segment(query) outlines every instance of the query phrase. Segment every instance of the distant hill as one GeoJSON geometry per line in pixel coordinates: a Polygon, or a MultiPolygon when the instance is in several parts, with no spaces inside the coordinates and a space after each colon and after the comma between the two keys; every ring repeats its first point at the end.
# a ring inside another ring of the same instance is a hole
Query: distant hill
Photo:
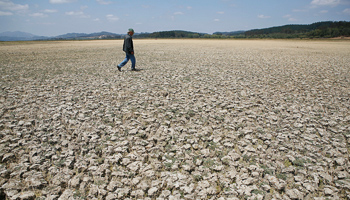
{"type": "Polygon", "coordinates": [[[83,33],[68,33],[66,34],[53,37],[49,37],[39,36],[24,32],[17,31],[15,32],[6,32],[0,33],[0,41],[17,41],[44,40],[75,40],[96,39],[118,39],[122,38],[123,35],[102,31],[104,32],[93,33],[89,34],[83,33]]]}
{"type": "MultiPolygon", "coordinates": [[[[308,25],[289,25],[279,26],[261,29],[256,29],[245,31],[217,32],[210,34],[186,31],[180,30],[164,31],[149,33],[135,33],[134,38],[321,38],[350,37],[350,22],[342,21],[335,22],[331,21],[324,22],[319,22],[308,25]]],[[[0,33],[0,41],[10,41],[33,40],[80,40],[103,39],[121,39],[126,34],[117,34],[105,31],[87,34],[85,33],[69,33],[53,37],[48,37],[38,36],[28,33],[16,31],[17,32],[8,32],[0,33]]]]}
{"type": "Polygon", "coordinates": [[[238,31],[226,32],[214,32],[213,35],[221,35],[234,36],[241,35],[245,33],[247,31],[240,30],[242,31],[238,31]]]}
{"type": "Polygon", "coordinates": [[[17,41],[32,40],[47,39],[47,37],[39,36],[34,35],[29,33],[19,31],[16,31],[12,32],[6,32],[0,33],[0,41],[17,41]]]}
{"type": "Polygon", "coordinates": [[[57,36],[50,39],[61,39],[65,40],[70,39],[106,39],[119,39],[123,36],[121,34],[117,34],[103,31],[104,32],[93,33],[89,34],[83,33],[69,33],[62,35],[57,36]]]}
{"type": "Polygon", "coordinates": [[[308,25],[287,25],[268,28],[260,29],[255,29],[247,31],[244,33],[246,37],[257,38],[255,37],[268,38],[308,38],[328,38],[346,36],[346,37],[350,36],[350,22],[342,21],[336,22],[328,21],[326,22],[319,22],[308,25]]]}
{"type": "Polygon", "coordinates": [[[15,37],[30,38],[35,37],[35,35],[29,33],[18,31],[11,32],[9,31],[7,32],[0,33],[0,36],[3,37],[3,36],[6,37],[15,37]]]}
{"type": "Polygon", "coordinates": [[[210,35],[210,34],[191,32],[178,30],[170,31],[166,31],[142,34],[137,37],[144,38],[323,38],[346,37],[350,37],[350,22],[342,21],[337,22],[329,21],[325,22],[319,22],[307,25],[287,25],[268,28],[260,29],[256,29],[245,31],[220,32],[216,32],[210,35]]]}
{"type": "Polygon", "coordinates": [[[206,34],[204,33],[200,33],[187,31],[179,30],[173,30],[171,31],[165,31],[149,33],[146,33],[135,35],[135,38],[199,38],[204,36],[206,34]]]}

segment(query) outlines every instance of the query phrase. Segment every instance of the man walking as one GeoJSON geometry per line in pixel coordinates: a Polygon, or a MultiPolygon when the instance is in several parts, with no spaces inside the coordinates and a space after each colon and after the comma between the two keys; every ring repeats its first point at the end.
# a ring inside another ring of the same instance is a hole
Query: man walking
{"type": "Polygon", "coordinates": [[[132,37],[134,33],[134,30],[130,28],[128,31],[127,35],[125,36],[123,46],[123,50],[126,54],[126,56],[124,60],[117,66],[118,70],[121,71],[121,68],[125,65],[126,65],[129,60],[131,60],[132,65],[131,68],[132,71],[136,71],[135,67],[136,63],[136,60],[134,54],[134,49],[133,44],[132,37]]]}

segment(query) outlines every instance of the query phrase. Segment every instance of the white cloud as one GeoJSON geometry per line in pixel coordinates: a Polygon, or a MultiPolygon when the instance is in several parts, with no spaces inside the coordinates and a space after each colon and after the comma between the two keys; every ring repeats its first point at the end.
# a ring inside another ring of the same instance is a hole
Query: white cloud
{"type": "Polygon", "coordinates": [[[75,11],[77,12],[73,11],[69,11],[71,12],[67,12],[64,14],[71,16],[76,16],[82,18],[89,18],[90,16],[89,15],[85,15],[83,11],[75,11]]]}
{"type": "Polygon", "coordinates": [[[112,4],[112,2],[110,1],[100,0],[96,0],[99,4],[106,5],[112,4]]]}
{"type": "Polygon", "coordinates": [[[336,6],[340,4],[342,2],[339,0],[312,0],[311,5],[318,6],[336,6]]]}
{"type": "Polygon", "coordinates": [[[50,0],[50,3],[52,4],[56,4],[71,3],[75,1],[76,0],[50,0]]]}
{"type": "Polygon", "coordinates": [[[0,9],[5,10],[15,11],[28,10],[29,7],[28,4],[23,5],[19,4],[16,4],[8,0],[0,0],[0,9]]]}
{"type": "Polygon", "coordinates": [[[174,15],[183,15],[185,13],[181,12],[175,12],[174,15]]]}
{"type": "Polygon", "coordinates": [[[348,9],[343,10],[343,13],[349,15],[350,15],[350,8],[346,8],[348,9]]]}
{"type": "Polygon", "coordinates": [[[10,12],[6,12],[0,11],[0,16],[10,16],[14,14],[10,12]]]}
{"type": "Polygon", "coordinates": [[[74,12],[75,11],[72,11],[64,13],[67,15],[72,15],[70,16],[77,15],[81,15],[84,13],[82,11],[74,12]]]}
{"type": "Polygon", "coordinates": [[[32,13],[34,14],[30,14],[29,16],[34,17],[46,17],[48,16],[43,13],[32,13]]]}
{"type": "Polygon", "coordinates": [[[92,21],[96,21],[96,22],[101,20],[98,18],[97,18],[92,21]]]}
{"type": "Polygon", "coordinates": [[[320,13],[323,14],[328,13],[328,10],[321,10],[320,13]]]}
{"type": "Polygon", "coordinates": [[[219,22],[221,20],[219,19],[214,19],[215,22],[219,22]]]}
{"type": "Polygon", "coordinates": [[[54,13],[59,12],[57,10],[47,9],[45,9],[44,12],[47,13],[54,13]]]}
{"type": "Polygon", "coordinates": [[[291,15],[287,14],[288,15],[284,15],[283,18],[288,18],[288,21],[292,22],[297,21],[297,19],[292,17],[291,15]]]}
{"type": "Polygon", "coordinates": [[[271,18],[271,16],[259,15],[256,17],[263,19],[271,18]]]}
{"type": "Polygon", "coordinates": [[[118,21],[119,19],[119,18],[111,14],[107,15],[106,16],[107,20],[112,21],[118,21]]]}
{"type": "Polygon", "coordinates": [[[226,12],[222,11],[220,11],[216,13],[220,14],[224,14],[226,12]]]}
{"type": "Polygon", "coordinates": [[[188,6],[187,9],[190,10],[193,8],[190,6],[188,6]]]}

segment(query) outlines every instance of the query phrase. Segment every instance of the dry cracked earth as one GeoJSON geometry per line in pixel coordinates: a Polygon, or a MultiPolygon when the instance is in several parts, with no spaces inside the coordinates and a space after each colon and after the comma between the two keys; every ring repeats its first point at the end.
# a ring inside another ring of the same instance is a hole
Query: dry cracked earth
{"type": "Polygon", "coordinates": [[[305,199],[319,200],[334,199],[350,199],[349,151],[350,145],[350,41],[286,40],[134,40],[138,72],[130,71],[130,62],[119,72],[116,67],[124,57],[121,40],[104,41],[0,42],[0,199],[22,200],[43,199],[53,200],[78,199],[218,199],[222,200],[305,199]]]}

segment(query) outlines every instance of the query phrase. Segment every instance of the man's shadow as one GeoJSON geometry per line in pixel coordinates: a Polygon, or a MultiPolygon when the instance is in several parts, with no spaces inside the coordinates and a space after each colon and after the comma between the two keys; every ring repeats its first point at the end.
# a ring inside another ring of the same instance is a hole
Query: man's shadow
{"type": "Polygon", "coordinates": [[[144,70],[146,69],[138,68],[134,70],[129,70],[135,72],[139,72],[144,70]]]}

